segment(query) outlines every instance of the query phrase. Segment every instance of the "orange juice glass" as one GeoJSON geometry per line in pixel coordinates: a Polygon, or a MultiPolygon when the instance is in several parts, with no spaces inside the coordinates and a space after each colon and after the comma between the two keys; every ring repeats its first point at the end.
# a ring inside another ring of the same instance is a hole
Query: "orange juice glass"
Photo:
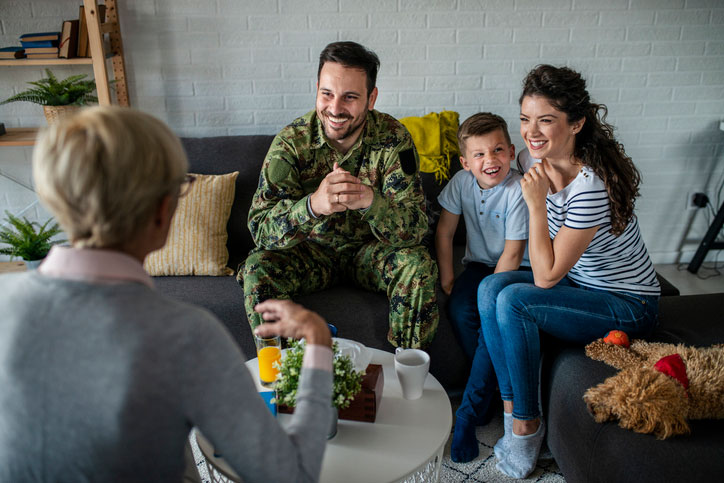
{"type": "Polygon", "coordinates": [[[275,362],[281,362],[281,342],[280,337],[275,337],[267,338],[255,337],[259,369],[259,375],[262,386],[267,387],[272,386],[279,371],[274,365],[275,362]]]}

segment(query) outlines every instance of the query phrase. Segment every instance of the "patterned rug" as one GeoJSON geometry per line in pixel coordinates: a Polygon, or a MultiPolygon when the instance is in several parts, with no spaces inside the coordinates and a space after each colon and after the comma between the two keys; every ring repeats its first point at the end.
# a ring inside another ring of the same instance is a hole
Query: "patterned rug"
{"type": "MultiPolygon", "coordinates": [[[[453,462],[450,458],[450,446],[452,439],[452,432],[449,438],[444,451],[440,475],[439,483],[457,482],[492,483],[518,481],[553,483],[565,483],[565,479],[545,446],[538,461],[536,470],[525,480],[514,480],[499,472],[495,466],[497,460],[493,452],[494,445],[503,432],[502,411],[498,416],[494,417],[488,425],[477,428],[477,437],[480,453],[476,459],[469,463],[459,464],[453,462]]],[[[225,483],[230,481],[213,470],[209,471],[206,461],[197,445],[195,437],[189,437],[201,483],[225,483]]],[[[185,480],[188,482],[200,480],[185,480]]]]}
{"type": "Polygon", "coordinates": [[[450,446],[452,439],[452,432],[445,449],[440,474],[440,483],[457,482],[482,482],[491,483],[517,481],[524,481],[554,483],[564,483],[565,479],[545,446],[539,459],[536,470],[525,480],[515,480],[506,476],[497,470],[495,466],[497,461],[493,452],[493,447],[503,432],[502,411],[498,416],[494,417],[488,425],[477,428],[477,437],[480,453],[478,457],[471,462],[462,464],[454,463],[450,458],[450,446]]]}

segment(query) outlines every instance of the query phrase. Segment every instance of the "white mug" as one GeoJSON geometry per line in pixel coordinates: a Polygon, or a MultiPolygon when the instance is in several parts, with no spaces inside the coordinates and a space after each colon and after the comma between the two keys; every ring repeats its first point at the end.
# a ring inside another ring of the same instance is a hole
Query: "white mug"
{"type": "Polygon", "coordinates": [[[418,349],[409,349],[397,348],[394,356],[395,370],[402,389],[402,394],[405,399],[412,400],[420,398],[423,392],[424,382],[429,371],[430,357],[426,352],[418,349]]]}

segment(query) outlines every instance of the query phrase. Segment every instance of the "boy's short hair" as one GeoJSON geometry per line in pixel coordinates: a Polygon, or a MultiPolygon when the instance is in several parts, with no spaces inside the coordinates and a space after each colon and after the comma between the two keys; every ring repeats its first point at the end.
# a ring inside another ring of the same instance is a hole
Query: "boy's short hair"
{"type": "Polygon", "coordinates": [[[56,217],[74,246],[81,248],[102,248],[122,246],[133,239],[151,218],[164,196],[178,192],[189,166],[186,155],[179,139],[162,121],[135,109],[115,106],[85,108],[73,117],[45,128],[40,133],[33,155],[33,175],[39,198],[56,217]]]}
{"type": "Polygon", "coordinates": [[[479,136],[484,135],[499,129],[502,130],[508,145],[512,144],[508,130],[506,121],[500,116],[489,112],[482,112],[473,115],[466,119],[460,126],[457,132],[457,138],[461,154],[465,153],[465,143],[466,139],[472,136],[479,136]]]}

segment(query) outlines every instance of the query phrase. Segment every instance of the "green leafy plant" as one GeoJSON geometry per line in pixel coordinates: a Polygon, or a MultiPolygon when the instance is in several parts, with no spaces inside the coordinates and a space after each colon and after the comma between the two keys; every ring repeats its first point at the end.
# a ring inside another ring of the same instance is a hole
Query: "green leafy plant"
{"type": "Polygon", "coordinates": [[[47,78],[28,83],[35,86],[35,87],[19,93],[7,99],[0,104],[4,104],[12,102],[25,101],[41,105],[55,106],[76,105],[86,105],[90,103],[98,102],[97,97],[92,94],[96,87],[95,80],[83,80],[88,76],[85,74],[74,75],[62,80],[58,80],[54,74],[48,69],[46,69],[47,78]]]}
{"type": "MultiPolygon", "coordinates": [[[[298,341],[290,340],[288,349],[281,363],[276,363],[280,371],[275,382],[276,398],[276,403],[291,407],[295,407],[297,391],[304,353],[304,344],[298,341]]],[[[353,362],[349,357],[338,354],[338,348],[335,342],[332,348],[335,354],[333,366],[333,391],[332,402],[333,406],[339,409],[346,409],[354,399],[355,395],[361,390],[361,382],[365,371],[355,371],[353,362]]]]}
{"type": "Polygon", "coordinates": [[[6,211],[7,218],[4,220],[16,230],[12,230],[10,226],[0,229],[0,242],[11,246],[9,247],[0,248],[0,254],[8,255],[12,257],[20,257],[24,260],[28,261],[39,260],[45,257],[53,245],[60,243],[66,240],[58,241],[52,241],[49,239],[62,232],[59,226],[56,222],[52,226],[48,226],[52,220],[50,219],[41,225],[37,222],[32,222],[23,216],[22,220],[6,211]]]}

